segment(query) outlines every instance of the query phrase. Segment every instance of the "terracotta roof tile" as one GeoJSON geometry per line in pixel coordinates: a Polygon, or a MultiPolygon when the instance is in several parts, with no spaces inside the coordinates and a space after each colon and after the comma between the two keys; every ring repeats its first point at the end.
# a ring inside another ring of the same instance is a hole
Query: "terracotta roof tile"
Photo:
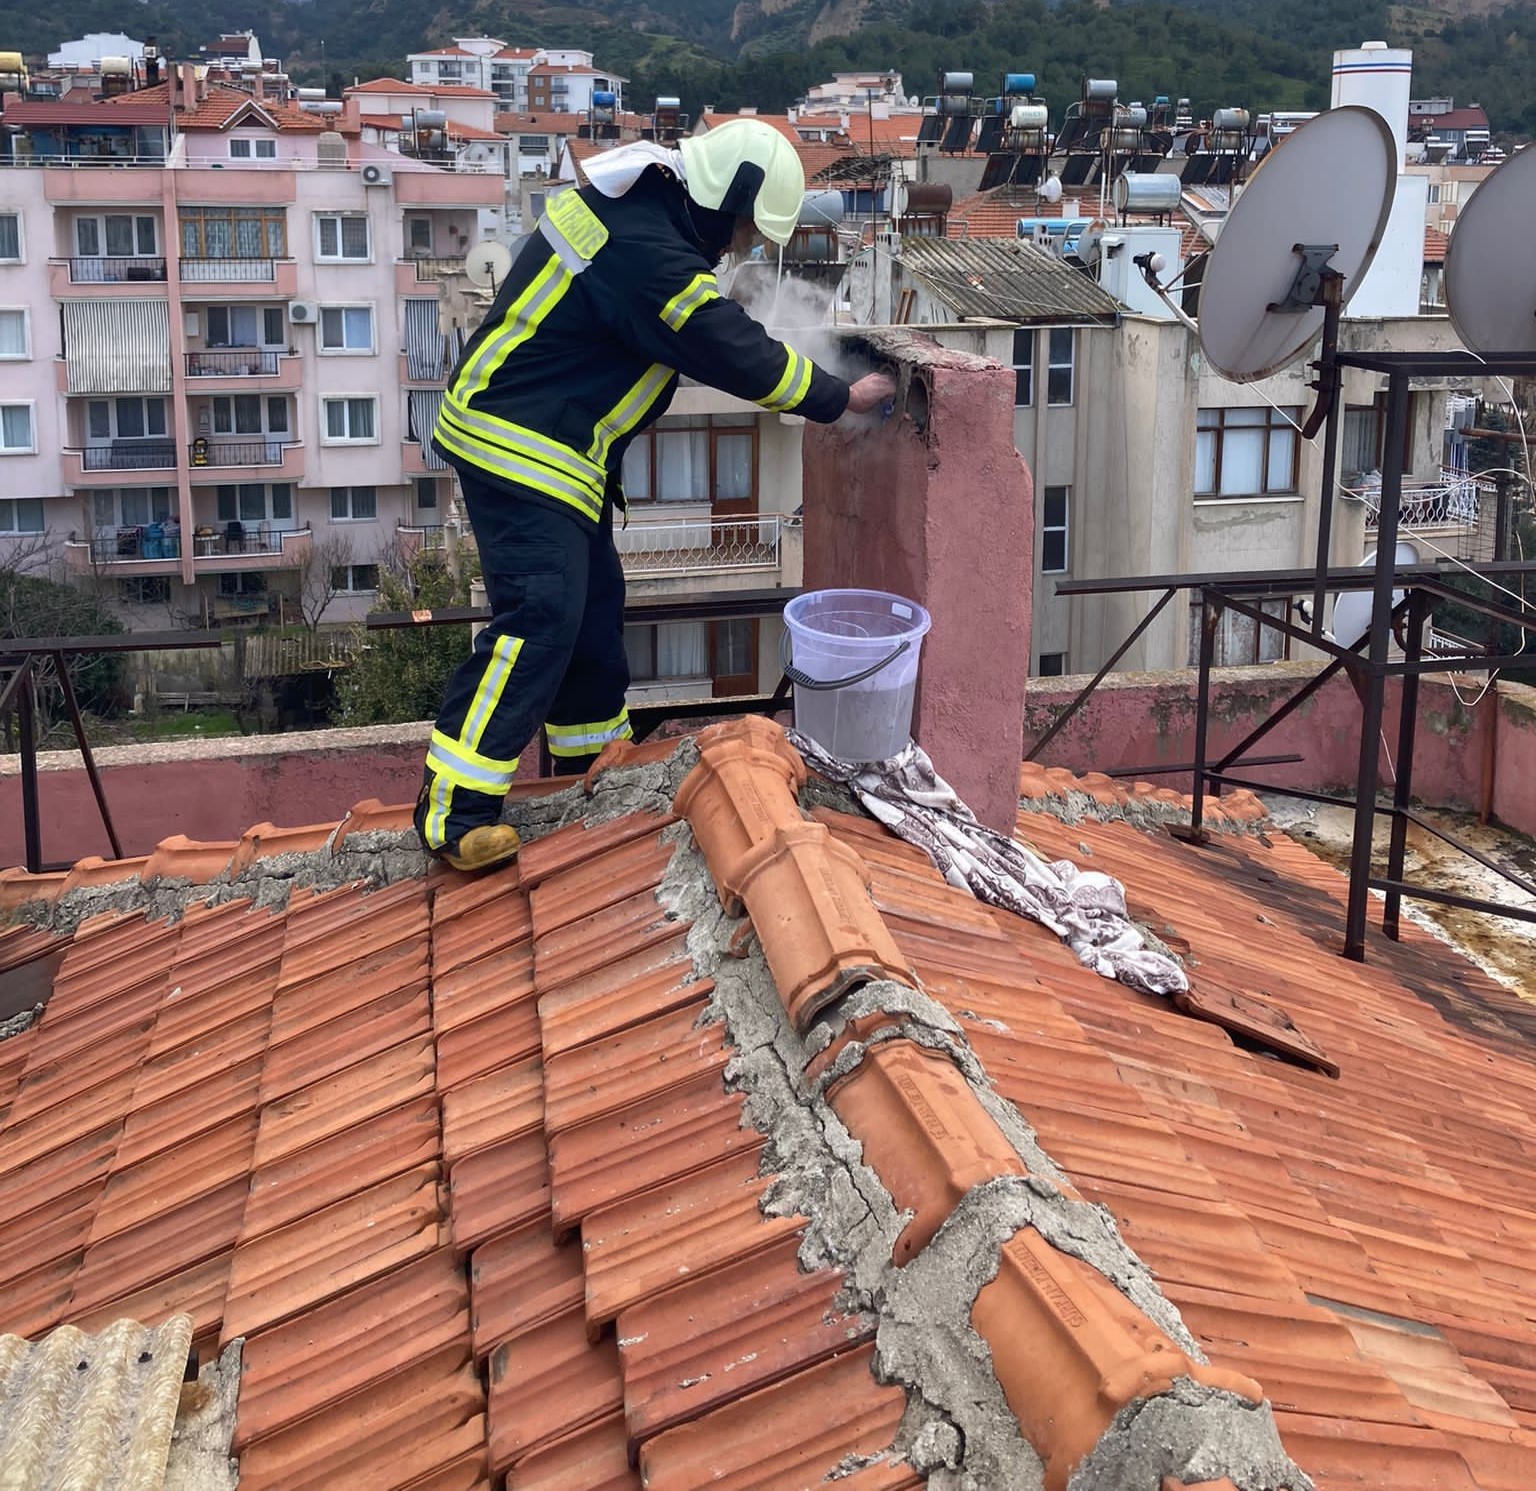
{"type": "Polygon", "coordinates": [[[496,1344],[581,1305],[584,1295],[585,1277],[581,1244],[572,1241],[557,1245],[545,1216],[521,1228],[502,1234],[474,1249],[470,1262],[470,1276],[473,1294],[472,1326],[476,1356],[486,1356],[496,1344]]]}
{"type": "Polygon", "coordinates": [[[517,865],[523,886],[530,889],[553,877],[572,870],[585,870],[592,861],[636,840],[649,840],[654,843],[658,831],[676,819],[653,813],[630,813],[592,828],[578,821],[528,844],[518,856],[517,865]]]}
{"type": "Polygon", "coordinates": [[[544,1112],[542,1064],[534,1057],[496,1069],[445,1093],[442,1098],[442,1151],[450,1168],[467,1155],[492,1144],[533,1133],[540,1128],[544,1112]]]}
{"type": "Polygon", "coordinates": [[[264,1104],[324,1079],[358,1061],[428,1032],[430,1025],[428,989],[424,979],[415,985],[397,990],[340,1015],[290,1041],[271,1045],[263,1073],[261,1099],[264,1104]]]}
{"type": "Polygon", "coordinates": [[[450,1183],[453,1242],[465,1252],[503,1232],[523,1227],[548,1214],[550,1197],[549,1165],[542,1133],[533,1133],[480,1150],[459,1160],[453,1168],[450,1183]]]}
{"type": "Polygon", "coordinates": [[[522,1004],[530,1021],[535,1018],[532,937],[528,937],[486,957],[458,965],[450,972],[435,972],[433,982],[433,1020],[440,1037],[482,1017],[522,1004]]]}
{"type": "Polygon", "coordinates": [[[616,1411],[588,1429],[561,1439],[517,1462],[517,1491],[562,1491],[579,1485],[586,1491],[642,1491],[640,1478],[629,1464],[625,1419],[616,1411]]]}
{"type": "Polygon", "coordinates": [[[604,948],[596,965],[583,969],[556,954],[555,968],[562,976],[556,984],[540,984],[546,990],[538,1002],[539,1028],[547,1060],[578,1047],[611,1036],[656,1015],[685,1010],[698,1014],[713,985],[698,976],[686,948],[687,927],[664,916],[656,920],[637,897],[631,925],[638,928],[633,951],[620,952],[623,942],[617,939],[604,948]]]}

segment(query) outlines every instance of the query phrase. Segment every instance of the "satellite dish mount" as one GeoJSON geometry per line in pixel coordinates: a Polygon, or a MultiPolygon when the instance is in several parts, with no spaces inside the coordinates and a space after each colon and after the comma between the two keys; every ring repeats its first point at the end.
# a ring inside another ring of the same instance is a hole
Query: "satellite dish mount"
{"type": "Polygon", "coordinates": [[[1297,314],[1319,308],[1324,309],[1321,354],[1312,365],[1317,369],[1318,377],[1308,385],[1317,392],[1318,397],[1301,430],[1303,439],[1313,439],[1327,420],[1339,396],[1343,382],[1336,362],[1339,326],[1344,300],[1345,275],[1330,263],[1340,247],[1337,243],[1327,245],[1295,243],[1292,250],[1300,259],[1295,278],[1285,298],[1265,306],[1268,312],[1278,314],[1297,314]]]}

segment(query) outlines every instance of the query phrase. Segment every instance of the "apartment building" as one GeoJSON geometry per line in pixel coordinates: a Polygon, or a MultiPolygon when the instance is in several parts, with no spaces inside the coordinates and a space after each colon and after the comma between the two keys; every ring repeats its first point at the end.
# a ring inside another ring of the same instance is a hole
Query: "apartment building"
{"type": "Polygon", "coordinates": [[[626,79],[596,66],[592,52],[574,48],[512,47],[501,39],[483,36],[456,38],[450,46],[408,55],[411,82],[421,86],[464,85],[493,93],[502,108],[519,113],[540,112],[585,113],[591,109],[593,92],[613,92],[622,108],[622,90],[626,79]]]}
{"type": "Polygon", "coordinates": [[[501,208],[500,177],[438,168],[362,143],[355,106],[329,105],[320,113],[209,80],[185,65],[157,86],[103,101],[11,103],[0,246],[0,538],[37,548],[110,596],[132,626],[314,616],[337,622],[366,611],[381,563],[436,534],[450,496],[445,469],[427,446],[453,348],[439,328],[438,280],[460,268],[483,212],[501,208]]]}

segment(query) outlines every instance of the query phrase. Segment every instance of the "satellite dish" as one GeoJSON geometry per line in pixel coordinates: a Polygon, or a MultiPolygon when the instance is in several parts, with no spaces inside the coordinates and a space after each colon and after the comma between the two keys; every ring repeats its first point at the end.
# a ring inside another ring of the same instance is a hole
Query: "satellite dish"
{"type": "Polygon", "coordinates": [[[1203,269],[1198,329],[1204,358],[1227,379],[1242,383],[1267,377],[1297,358],[1323,329],[1325,307],[1313,303],[1325,268],[1342,276],[1342,303],[1346,303],[1367,272],[1384,235],[1393,202],[1398,150],[1387,122],[1372,109],[1344,105],[1302,124],[1264,158],[1230,211],[1203,269]]]}
{"type": "Polygon", "coordinates": [[[486,240],[472,247],[466,255],[465,272],[470,281],[478,287],[495,291],[505,278],[512,265],[512,252],[502,243],[492,240],[486,240]]]}
{"type": "Polygon", "coordinates": [[[1053,204],[1060,203],[1062,196],[1062,185],[1058,176],[1050,175],[1043,180],[1037,189],[1037,196],[1040,200],[1053,204]]]}
{"type": "MultiPolygon", "coordinates": [[[[1333,639],[1342,647],[1356,647],[1371,631],[1374,595],[1369,590],[1340,592],[1335,598],[1332,621],[1333,639]]],[[[1421,563],[1419,551],[1410,543],[1400,541],[1395,545],[1394,570],[1421,563]]],[[[1361,568],[1374,569],[1377,551],[1372,550],[1363,560],[1361,568]]],[[[1405,596],[1401,589],[1392,592],[1392,610],[1396,609],[1405,596]]]]}
{"type": "Polygon", "coordinates": [[[1475,354],[1536,352],[1536,264],[1531,247],[1536,234],[1536,151],[1523,150],[1514,154],[1484,180],[1460,214],[1450,240],[1444,268],[1445,292],[1451,321],[1463,345],[1475,354]]]}

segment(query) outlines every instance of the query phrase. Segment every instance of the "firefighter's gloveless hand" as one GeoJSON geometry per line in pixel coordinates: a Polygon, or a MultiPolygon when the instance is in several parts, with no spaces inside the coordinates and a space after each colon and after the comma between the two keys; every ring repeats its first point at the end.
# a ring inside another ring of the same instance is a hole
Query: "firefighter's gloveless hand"
{"type": "Polygon", "coordinates": [[[850,386],[847,413],[863,414],[876,409],[896,395],[896,384],[893,378],[883,373],[872,373],[859,379],[850,386]]]}

